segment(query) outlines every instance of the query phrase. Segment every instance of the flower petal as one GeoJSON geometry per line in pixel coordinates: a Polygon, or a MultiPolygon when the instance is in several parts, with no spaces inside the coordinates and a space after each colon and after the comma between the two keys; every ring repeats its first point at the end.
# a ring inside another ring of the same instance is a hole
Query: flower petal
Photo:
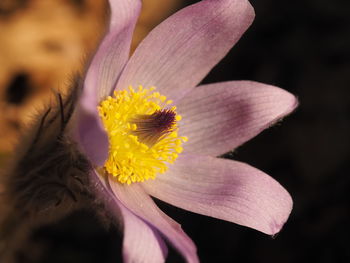
{"type": "Polygon", "coordinates": [[[144,221],[135,215],[121,204],[120,205],[124,221],[124,228],[123,251],[123,255],[124,263],[132,263],[136,262],[141,263],[147,263],[151,262],[158,263],[164,263],[167,255],[167,249],[166,245],[163,240],[157,232],[159,232],[149,225],[144,221]]]}
{"type": "Polygon", "coordinates": [[[117,86],[118,89],[123,89],[131,85],[135,86],[142,85],[146,87],[152,86],[156,86],[160,92],[169,97],[170,99],[175,100],[181,97],[192,88],[196,86],[207,74],[227,53],[232,47],[236,43],[252,22],[254,17],[254,11],[248,1],[244,0],[206,0],[190,6],[181,10],[166,20],[154,29],[141,43],[128,63],[119,80],[117,86]]]}
{"type": "Polygon", "coordinates": [[[100,119],[97,113],[93,113],[87,112],[81,107],[78,112],[78,134],[75,139],[79,142],[81,149],[92,163],[97,166],[102,166],[107,158],[109,145],[108,137],[103,127],[100,119]]]}
{"type": "Polygon", "coordinates": [[[153,196],[175,206],[201,214],[229,221],[255,229],[267,234],[273,235],[280,231],[283,225],[286,221],[292,209],[292,199],[286,190],[277,182],[272,178],[264,173],[246,164],[234,161],[206,156],[201,156],[183,155],[169,171],[167,174],[158,176],[155,181],[149,181],[142,183],[146,191],[153,196]]]}
{"type": "Polygon", "coordinates": [[[110,0],[111,14],[109,31],[102,41],[91,63],[86,75],[81,102],[86,111],[95,111],[100,99],[110,94],[110,93],[114,88],[116,82],[129,56],[132,35],[141,7],[141,0],[110,0]]]}
{"type": "Polygon", "coordinates": [[[295,97],[291,94],[281,89],[268,85],[250,81],[233,81],[201,86],[197,87],[184,97],[177,106],[179,114],[183,116],[179,130],[182,135],[188,136],[189,140],[184,145],[185,153],[197,153],[203,155],[217,156],[225,153],[240,145],[258,134],[295,109],[298,103],[295,97]]]}
{"type": "Polygon", "coordinates": [[[145,193],[140,184],[135,184],[129,185],[121,184],[112,179],[109,179],[110,186],[116,196],[121,202],[125,206],[130,210],[162,233],[184,257],[187,261],[189,263],[199,262],[196,252],[196,248],[192,241],[183,231],[180,225],[170,218],[159,209],[153,201],[150,196],[145,193]]]}
{"type": "MultiPolygon", "coordinates": [[[[135,215],[122,204],[120,202],[110,190],[108,185],[106,185],[102,177],[94,170],[92,170],[89,177],[92,190],[94,191],[99,199],[103,201],[104,205],[110,214],[117,219],[123,219],[124,236],[123,243],[123,257],[125,263],[134,262],[146,263],[151,262],[160,263],[164,262],[167,254],[167,248],[163,240],[155,229],[150,226],[144,221],[135,215]]],[[[117,224],[122,222],[117,221],[117,224]]]]}

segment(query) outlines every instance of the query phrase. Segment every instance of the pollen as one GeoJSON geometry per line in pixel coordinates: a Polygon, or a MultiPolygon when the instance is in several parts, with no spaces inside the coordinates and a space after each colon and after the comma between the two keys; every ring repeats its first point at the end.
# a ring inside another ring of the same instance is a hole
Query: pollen
{"type": "Polygon", "coordinates": [[[165,173],[168,168],[168,165],[174,163],[178,156],[183,151],[182,143],[187,141],[187,137],[180,137],[178,134],[178,127],[177,123],[181,120],[181,116],[176,113],[176,106],[171,106],[172,102],[155,90],[155,86],[147,89],[139,86],[137,90],[130,86],[127,90],[115,91],[114,96],[110,96],[100,103],[98,110],[109,139],[109,156],[104,165],[105,171],[121,183],[131,184],[137,182],[142,182],[149,179],[155,179],[157,174],[165,173]]]}

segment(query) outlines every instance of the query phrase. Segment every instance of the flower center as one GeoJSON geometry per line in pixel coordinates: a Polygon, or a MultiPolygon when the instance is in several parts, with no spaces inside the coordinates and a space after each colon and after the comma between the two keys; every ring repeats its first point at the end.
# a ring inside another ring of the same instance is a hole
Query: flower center
{"type": "Polygon", "coordinates": [[[154,92],[155,88],[144,89],[141,85],[136,92],[130,85],[129,90],[117,91],[114,92],[114,97],[109,96],[106,100],[102,101],[98,108],[99,113],[109,137],[109,156],[105,163],[104,167],[106,171],[117,179],[121,183],[141,182],[150,179],[154,179],[157,173],[164,173],[167,169],[167,163],[172,163],[177,159],[178,155],[183,150],[181,146],[183,142],[187,141],[187,137],[179,137],[177,123],[182,117],[176,113],[176,107],[166,108],[173,102],[157,92],[154,92]]]}

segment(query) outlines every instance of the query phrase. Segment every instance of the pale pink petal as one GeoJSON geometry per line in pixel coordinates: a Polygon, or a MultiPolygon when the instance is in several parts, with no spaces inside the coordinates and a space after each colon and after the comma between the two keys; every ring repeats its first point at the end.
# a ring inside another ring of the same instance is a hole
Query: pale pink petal
{"type": "Polygon", "coordinates": [[[84,88],[81,100],[82,105],[86,111],[92,112],[96,110],[96,106],[102,98],[110,94],[121,72],[121,71],[129,57],[130,47],[133,32],[139,13],[141,5],[141,0],[112,0],[109,1],[111,8],[111,17],[109,31],[102,41],[88,69],[84,84],[84,88]]]}
{"type": "Polygon", "coordinates": [[[206,85],[197,87],[185,96],[178,104],[178,112],[183,117],[180,123],[180,130],[181,135],[187,136],[189,140],[184,145],[185,153],[198,153],[204,155],[218,156],[227,152],[240,145],[258,134],[262,131],[270,126],[295,109],[297,105],[297,100],[293,95],[283,90],[273,86],[250,81],[232,81],[206,85]]]}
{"type": "Polygon", "coordinates": [[[111,191],[105,182],[105,178],[100,176],[95,170],[91,170],[90,174],[89,174],[91,190],[95,192],[98,198],[103,201],[105,207],[112,216],[117,220],[116,224],[120,224],[123,220],[123,230],[124,234],[123,245],[123,253],[124,263],[132,263],[136,262],[141,263],[147,263],[149,262],[160,263],[164,262],[167,254],[167,248],[163,240],[160,236],[157,230],[135,215],[122,204],[120,202],[111,191]]]}
{"type": "Polygon", "coordinates": [[[111,188],[120,202],[135,214],[162,233],[167,240],[182,254],[188,263],[199,262],[196,252],[196,248],[192,241],[183,231],[180,225],[170,218],[159,209],[149,195],[147,195],[139,184],[135,184],[127,185],[118,183],[114,179],[110,179],[109,181],[111,188]]]}
{"type": "Polygon", "coordinates": [[[205,0],[183,9],[163,22],[152,31],[138,47],[128,63],[119,80],[117,86],[118,89],[124,89],[130,85],[136,86],[141,85],[147,87],[152,86],[156,86],[159,91],[173,100],[180,98],[186,92],[197,85],[207,74],[227,53],[232,47],[236,43],[252,22],[254,17],[254,11],[248,1],[244,0],[205,0]]]}
{"type": "Polygon", "coordinates": [[[129,56],[130,45],[134,28],[141,6],[141,1],[137,0],[133,1],[123,0],[110,0],[111,11],[110,26],[109,31],[100,45],[89,67],[84,83],[84,87],[80,102],[80,108],[78,112],[78,131],[82,148],[84,152],[95,165],[102,166],[108,155],[108,139],[98,114],[97,109],[100,99],[109,94],[113,89],[116,81],[129,56]]]}
{"type": "Polygon", "coordinates": [[[123,255],[124,263],[161,263],[165,262],[167,254],[167,248],[163,240],[157,232],[159,232],[149,225],[144,221],[135,215],[121,204],[120,205],[124,221],[124,228],[123,251],[123,255]]]}
{"type": "Polygon", "coordinates": [[[101,120],[97,114],[97,112],[95,113],[86,112],[84,109],[80,108],[78,112],[79,113],[78,124],[78,134],[76,139],[79,143],[80,149],[94,165],[99,166],[103,165],[108,156],[109,143],[107,134],[106,133],[101,122],[101,120]]]}
{"type": "Polygon", "coordinates": [[[283,225],[287,220],[292,208],[292,200],[289,194],[279,183],[269,176],[262,172],[246,164],[234,161],[207,156],[183,155],[170,170],[167,174],[158,176],[155,181],[148,181],[141,184],[148,193],[157,198],[175,206],[197,213],[229,221],[255,229],[267,234],[273,235],[280,231],[283,225]]]}

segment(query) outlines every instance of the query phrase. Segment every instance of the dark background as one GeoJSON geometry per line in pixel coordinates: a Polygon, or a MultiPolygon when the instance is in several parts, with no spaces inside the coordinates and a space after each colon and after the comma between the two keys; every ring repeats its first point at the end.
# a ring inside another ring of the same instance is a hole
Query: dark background
{"type": "MultiPolygon", "coordinates": [[[[199,256],[202,262],[268,262],[272,263],[291,262],[350,262],[350,235],[349,218],[350,210],[348,201],[350,185],[349,167],[350,101],[349,91],[350,79],[350,0],[301,0],[297,1],[277,0],[251,0],[256,12],[256,21],[230,53],[212,72],[204,81],[209,83],[227,80],[254,80],[275,85],[287,90],[299,97],[300,105],[296,112],[289,116],[281,123],[267,130],[226,157],[246,162],[262,170],[277,179],[291,194],[294,200],[294,208],[289,220],[277,237],[273,238],[256,231],[230,223],[198,215],[160,203],[161,207],[172,217],[180,223],[197,245],[199,256]]],[[[50,244],[48,252],[43,262],[120,262],[121,237],[115,229],[105,230],[89,212],[80,212],[57,224],[37,231],[35,238],[50,244]]],[[[170,251],[168,262],[182,262],[175,251],[170,251]]]]}

